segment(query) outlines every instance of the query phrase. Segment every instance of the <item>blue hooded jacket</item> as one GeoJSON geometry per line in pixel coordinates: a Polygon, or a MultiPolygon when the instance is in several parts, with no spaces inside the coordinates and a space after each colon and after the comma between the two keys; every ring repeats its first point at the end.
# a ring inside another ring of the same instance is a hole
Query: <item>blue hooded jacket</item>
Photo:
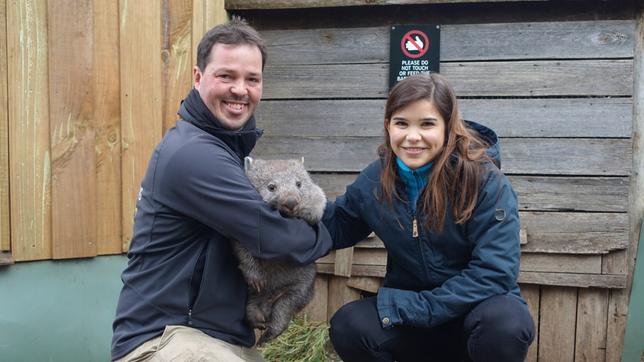
{"type": "MultiPolygon", "coordinates": [[[[371,163],[346,190],[346,193],[327,205],[323,221],[334,239],[334,249],[350,247],[366,237],[373,231],[384,243],[388,253],[385,280],[377,295],[377,305],[382,327],[387,328],[397,325],[421,327],[434,327],[465,314],[479,303],[495,295],[514,295],[522,300],[517,282],[520,256],[519,220],[517,198],[506,176],[496,167],[500,165],[500,148],[496,134],[489,128],[473,122],[467,122],[468,127],[474,129],[490,146],[487,153],[496,163],[488,162],[484,164],[486,172],[482,178],[476,207],[470,219],[464,224],[455,224],[451,211],[446,210],[443,231],[439,233],[427,229],[422,221],[426,219],[426,215],[416,213],[406,200],[394,199],[393,210],[377,196],[382,194],[380,179],[382,168],[381,159],[371,163]],[[414,236],[413,221],[417,219],[418,233],[414,236]]],[[[402,198],[408,193],[401,193],[402,198]]]]}

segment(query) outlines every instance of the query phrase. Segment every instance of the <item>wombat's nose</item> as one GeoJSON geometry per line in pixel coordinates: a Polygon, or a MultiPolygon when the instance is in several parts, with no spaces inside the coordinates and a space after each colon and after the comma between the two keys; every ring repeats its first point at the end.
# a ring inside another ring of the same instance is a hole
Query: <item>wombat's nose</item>
{"type": "Polygon", "coordinates": [[[283,204],[285,208],[291,211],[293,211],[297,205],[298,203],[298,202],[297,198],[293,197],[290,197],[285,200],[284,204],[283,204]]]}

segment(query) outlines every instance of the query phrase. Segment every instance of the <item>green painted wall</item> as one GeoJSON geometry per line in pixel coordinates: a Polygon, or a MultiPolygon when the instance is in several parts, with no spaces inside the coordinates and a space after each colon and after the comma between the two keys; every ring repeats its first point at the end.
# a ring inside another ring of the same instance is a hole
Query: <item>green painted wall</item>
{"type": "Polygon", "coordinates": [[[74,362],[109,361],[110,343],[112,334],[111,325],[114,315],[116,303],[121,286],[120,274],[127,262],[126,256],[121,255],[78,260],[29,262],[0,267],[0,361],[30,362],[37,361],[57,361],[74,362]]]}
{"type": "Polygon", "coordinates": [[[624,347],[622,357],[622,362],[639,362],[644,356],[644,218],[641,225],[636,262],[633,276],[633,280],[628,311],[627,325],[624,340],[624,347]]]}

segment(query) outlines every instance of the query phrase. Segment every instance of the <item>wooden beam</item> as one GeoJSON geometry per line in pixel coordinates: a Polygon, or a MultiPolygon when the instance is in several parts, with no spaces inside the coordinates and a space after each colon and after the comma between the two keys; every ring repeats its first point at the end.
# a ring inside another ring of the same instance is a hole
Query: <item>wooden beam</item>
{"type": "MultiPolygon", "coordinates": [[[[506,2],[519,2],[528,0],[311,0],[270,0],[266,1],[262,0],[225,0],[227,10],[250,10],[283,9],[309,8],[332,7],[357,6],[399,5],[424,4],[461,3],[483,3],[506,2]]],[[[547,1],[545,0],[531,0],[534,1],[547,1]]]]}
{"type": "MultiPolygon", "coordinates": [[[[588,98],[572,99],[568,98],[552,99],[534,98],[530,99],[459,99],[459,108],[464,118],[481,123],[493,129],[499,137],[564,138],[630,138],[632,130],[633,102],[632,98],[588,98]]],[[[346,100],[263,100],[256,114],[257,123],[265,132],[266,136],[290,136],[333,137],[349,135],[359,137],[382,137],[382,121],[384,113],[385,99],[346,100]]]]}
{"type": "MultiPolygon", "coordinates": [[[[629,182],[627,177],[570,177],[518,176],[508,176],[518,196],[520,211],[529,211],[608,212],[627,213],[628,201],[629,182]]],[[[315,173],[311,175],[315,182],[322,187],[328,198],[332,200],[345,192],[346,186],[355,181],[358,173],[345,173],[341,174],[329,173],[315,173]]]]}
{"type": "Polygon", "coordinates": [[[14,260],[11,254],[11,252],[7,251],[0,251],[0,266],[3,265],[9,265],[14,264],[14,260]]]}
{"type": "Polygon", "coordinates": [[[10,211],[9,188],[9,143],[8,135],[9,131],[8,116],[8,97],[7,90],[8,86],[7,73],[7,19],[6,17],[7,13],[6,0],[0,0],[0,28],[6,31],[0,31],[0,251],[9,251],[11,246],[10,235],[10,211]]]}
{"type": "MultiPolygon", "coordinates": [[[[626,275],[622,274],[595,274],[573,273],[539,272],[522,271],[519,276],[519,283],[528,284],[553,285],[558,286],[611,288],[624,288],[626,284],[626,275]]],[[[352,267],[352,277],[384,277],[386,272],[386,267],[381,265],[358,265],[354,264],[352,267]]],[[[317,262],[316,265],[318,273],[329,274],[333,274],[334,266],[332,263],[327,263],[317,262]]]]}
{"type": "Polygon", "coordinates": [[[530,346],[526,357],[525,362],[537,362],[537,355],[539,340],[538,341],[539,331],[539,322],[540,312],[539,308],[540,302],[540,291],[541,287],[537,285],[520,285],[521,293],[527,304],[534,322],[535,332],[535,336],[533,342],[530,346]]]}
{"type": "MultiPolygon", "coordinates": [[[[449,79],[459,97],[484,97],[583,96],[631,96],[633,88],[632,81],[633,62],[629,59],[612,60],[509,61],[441,63],[441,73],[449,79]]],[[[263,99],[270,99],[385,98],[387,94],[388,64],[384,63],[364,64],[322,64],[282,65],[272,63],[265,68],[265,82],[271,86],[264,89],[263,99]]]]}
{"type": "Polygon", "coordinates": [[[96,181],[95,136],[93,72],[101,72],[93,66],[93,8],[91,2],[78,2],[74,0],[63,0],[59,1],[49,1],[47,11],[49,43],[49,63],[50,131],[52,174],[52,255],[54,259],[96,256],[97,252],[96,227],[96,181]]]}
{"type": "MultiPolygon", "coordinates": [[[[564,176],[568,175],[587,176],[626,176],[630,174],[632,152],[631,141],[627,139],[574,139],[510,138],[501,140],[502,148],[502,169],[505,174],[542,175],[564,176]]],[[[382,137],[277,137],[264,135],[253,152],[253,157],[272,159],[297,158],[305,157],[307,169],[313,172],[359,172],[370,163],[377,159],[377,147],[382,141],[382,137]]]]}
{"type": "Polygon", "coordinates": [[[607,361],[621,361],[628,311],[628,307],[635,266],[635,260],[638,248],[643,248],[638,242],[644,216],[644,154],[644,98],[644,6],[639,2],[634,11],[636,23],[636,40],[634,52],[633,101],[633,151],[629,209],[630,221],[630,243],[628,251],[612,260],[607,260],[606,266],[608,271],[617,270],[623,270],[629,276],[624,290],[611,292],[609,304],[608,337],[606,356],[607,361]]]}
{"type": "Polygon", "coordinates": [[[7,4],[7,33],[8,99],[9,135],[11,214],[11,248],[14,259],[18,261],[45,259],[51,258],[51,168],[49,118],[48,44],[47,24],[47,5],[45,0],[10,0],[7,4]]]}
{"type": "MultiPolygon", "coordinates": [[[[628,20],[519,22],[483,24],[441,24],[440,60],[444,62],[465,61],[547,59],[576,59],[629,58],[633,56],[635,32],[634,20],[628,20]]],[[[340,28],[332,27],[292,30],[288,29],[270,30],[260,30],[266,42],[271,63],[282,65],[290,64],[373,63],[388,62],[390,49],[390,26],[340,28]]]]}
{"type": "Polygon", "coordinates": [[[135,212],[135,205],[147,164],[157,142],[161,139],[163,122],[161,99],[162,75],[161,57],[154,54],[160,54],[161,8],[160,0],[147,2],[120,0],[120,65],[122,140],[122,207],[123,251],[127,250],[132,236],[133,216],[135,212]]]}

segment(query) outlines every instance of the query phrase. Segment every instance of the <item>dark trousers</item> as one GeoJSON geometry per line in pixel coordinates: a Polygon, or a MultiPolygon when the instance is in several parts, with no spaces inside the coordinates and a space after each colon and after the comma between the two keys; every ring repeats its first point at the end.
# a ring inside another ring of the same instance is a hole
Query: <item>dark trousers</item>
{"type": "Polygon", "coordinates": [[[374,361],[395,361],[399,362],[418,361],[433,361],[437,362],[458,361],[468,361],[481,362],[485,361],[504,362],[523,361],[534,336],[534,324],[527,307],[518,298],[503,295],[490,298],[477,305],[465,316],[432,328],[422,328],[407,326],[396,326],[390,329],[383,329],[380,323],[376,305],[376,297],[370,297],[346,304],[335,313],[330,322],[330,337],[336,351],[344,362],[374,361]]]}

